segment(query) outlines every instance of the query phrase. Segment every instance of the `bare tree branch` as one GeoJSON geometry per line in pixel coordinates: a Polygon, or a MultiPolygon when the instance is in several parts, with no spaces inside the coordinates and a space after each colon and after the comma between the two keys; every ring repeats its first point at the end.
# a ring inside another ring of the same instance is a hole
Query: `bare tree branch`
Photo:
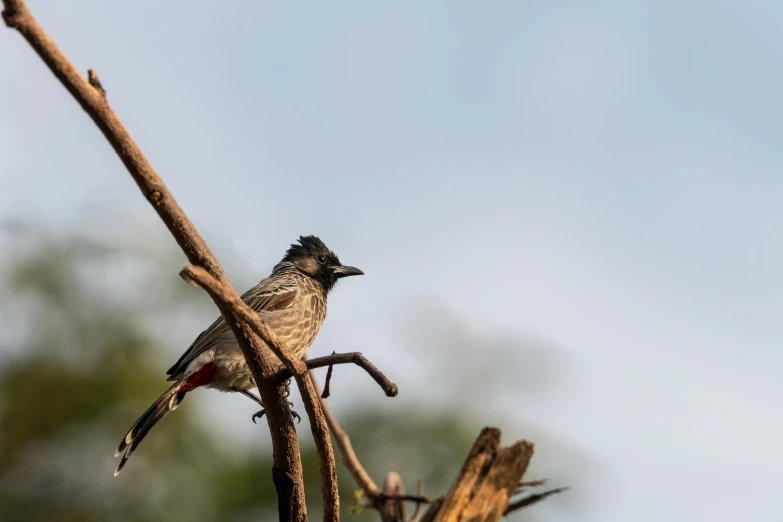
{"type": "Polygon", "coordinates": [[[521,492],[524,488],[540,486],[546,484],[547,479],[540,479],[536,480],[522,480],[517,486],[516,490],[521,492]]]}
{"type": "MultiPolygon", "coordinates": [[[[325,418],[335,440],[341,451],[342,459],[355,481],[369,501],[371,506],[377,510],[384,522],[405,522],[405,510],[404,501],[412,501],[417,503],[416,514],[417,517],[421,503],[431,503],[435,501],[421,495],[422,482],[420,480],[419,495],[404,495],[401,479],[397,473],[388,473],[385,478],[383,491],[378,487],[363,467],[350,442],[350,438],[333,415],[322,397],[321,404],[325,418]]],[[[354,363],[365,369],[381,386],[386,392],[387,396],[393,397],[397,395],[397,386],[389,381],[381,371],[371,363],[359,352],[341,354],[334,354],[306,361],[314,386],[318,389],[312,368],[342,364],[354,363]]]]}
{"type": "Polygon", "coordinates": [[[99,92],[102,96],[106,97],[106,92],[97,76],[97,74],[94,69],[88,69],[88,83],[99,92]]]}
{"type": "MultiPolygon", "coordinates": [[[[381,491],[363,467],[353,449],[350,438],[337,421],[332,414],[324,400],[321,400],[322,410],[329,428],[343,456],[342,460],[348,469],[357,484],[369,499],[373,500],[378,497],[381,491]]],[[[314,386],[317,391],[317,381],[311,369],[310,374],[314,386]]]]}
{"type": "MultiPolygon", "coordinates": [[[[343,461],[356,482],[386,522],[404,521],[405,501],[417,502],[416,519],[422,504],[429,503],[430,507],[422,517],[422,522],[454,520],[458,517],[495,522],[502,515],[525,507],[566,489],[562,488],[531,495],[509,504],[508,499],[523,486],[539,485],[538,481],[521,481],[533,452],[533,444],[522,441],[508,447],[499,447],[500,430],[486,428],[479,436],[459,475],[446,496],[435,500],[422,496],[421,484],[417,495],[405,495],[399,474],[388,473],[382,491],[362,466],[352,447],[350,439],[319,396],[312,368],[328,366],[327,385],[331,377],[333,365],[351,363],[364,368],[391,398],[398,394],[398,387],[389,381],[382,372],[359,353],[336,354],[311,360],[306,364],[290,356],[286,348],[257,314],[244,304],[204,241],[109,105],[105,89],[93,69],[88,70],[88,78],[83,77],[38,24],[23,0],[2,0],[4,7],[2,15],[6,25],[18,31],[97,125],[117,154],[147,200],[152,205],[191,263],[183,272],[209,292],[234,334],[257,384],[267,415],[273,446],[273,479],[278,495],[279,520],[301,522],[307,520],[301,462],[298,442],[282,384],[285,377],[295,377],[308,413],[320,460],[325,520],[339,521],[339,502],[334,455],[328,431],[332,432],[343,456],[343,461]],[[279,366],[268,351],[268,346],[286,368],[278,373],[279,366]]],[[[324,395],[328,397],[328,384],[324,395]]]]}
{"type": "MultiPolygon", "coordinates": [[[[334,365],[329,363],[325,381],[324,388],[320,398],[325,399],[330,396],[330,388],[331,380],[333,373],[333,369],[334,365]]],[[[337,353],[333,351],[331,355],[333,356],[337,353]]]]}
{"type": "MultiPolygon", "coordinates": [[[[333,353],[333,354],[307,360],[306,365],[310,370],[327,366],[343,364],[354,364],[362,368],[380,385],[387,397],[397,397],[399,390],[397,385],[393,383],[373,364],[363,356],[361,352],[351,352],[340,354],[333,353]]],[[[292,376],[291,370],[281,370],[277,377],[282,381],[286,380],[292,376]]]]}
{"type": "MultiPolygon", "coordinates": [[[[31,14],[23,0],[3,0],[4,8],[2,15],[6,25],[18,31],[97,125],[117,154],[139,187],[142,193],[166,225],[191,263],[204,268],[231,292],[235,293],[232,285],[202,238],[109,105],[94,71],[92,84],[84,78],[50,38],[31,14]]],[[[234,317],[228,308],[219,307],[236,337],[255,379],[266,410],[273,446],[273,478],[278,494],[278,508],[281,521],[306,521],[306,510],[301,463],[296,434],[283,393],[283,389],[273,374],[275,370],[260,338],[245,324],[234,317]]]]}
{"type": "Polygon", "coordinates": [[[568,490],[569,488],[565,487],[551,490],[537,494],[530,495],[508,505],[504,513],[506,515],[523,508],[538,502],[552,495],[568,490]]]}
{"type": "Polygon", "coordinates": [[[389,494],[382,491],[378,496],[378,498],[383,499],[392,499],[401,500],[424,504],[430,504],[435,502],[439,499],[435,499],[424,496],[421,494],[404,494],[406,493],[389,494]]]}
{"type": "Polygon", "coordinates": [[[187,281],[202,287],[213,299],[217,305],[230,309],[235,313],[237,317],[249,325],[252,329],[267,345],[294,376],[302,375],[307,371],[307,367],[303,361],[292,357],[286,346],[252,308],[242,301],[238,294],[222,284],[207,271],[199,266],[190,265],[183,268],[180,272],[180,276],[187,281]]]}
{"type": "Polygon", "coordinates": [[[422,518],[422,522],[445,522],[455,520],[480,520],[488,522],[496,522],[504,513],[508,505],[508,501],[519,484],[532,456],[534,449],[533,445],[523,440],[507,447],[500,446],[500,430],[493,428],[485,428],[477,438],[458,476],[452,485],[447,495],[441,500],[432,504],[422,518]]]}
{"type": "Polygon", "coordinates": [[[231,292],[201,267],[190,265],[181,270],[180,275],[187,281],[202,287],[213,299],[218,306],[230,309],[256,333],[273,351],[284,364],[289,372],[294,373],[309,419],[319,458],[325,521],[339,521],[339,499],[335,460],[328,429],[319,398],[308,375],[305,363],[299,359],[292,358],[288,349],[257,313],[240,299],[236,292],[231,292]]]}
{"type": "MultiPolygon", "coordinates": [[[[421,509],[424,504],[423,502],[416,501],[416,505],[415,510],[411,517],[407,522],[417,522],[420,514],[421,509]]],[[[419,479],[417,486],[417,496],[422,498],[423,492],[423,479],[419,479]]]]}
{"type": "Polygon", "coordinates": [[[319,458],[323,504],[323,521],[340,521],[340,510],[338,484],[334,453],[328,428],[322,407],[320,398],[310,374],[295,376],[310,422],[311,430],[319,458]]]}
{"type": "MultiPolygon", "coordinates": [[[[401,480],[397,473],[386,474],[383,491],[378,487],[363,467],[350,442],[350,438],[333,415],[323,399],[321,404],[326,421],[343,456],[342,460],[368,500],[370,505],[378,511],[383,521],[405,522],[405,515],[404,501],[409,501],[417,503],[416,512],[413,519],[418,516],[421,505],[434,503],[441,501],[422,496],[423,481],[419,481],[418,495],[405,495],[401,480]]],[[[386,390],[392,390],[386,394],[392,397],[396,395],[397,387],[392,383],[371,363],[358,352],[343,354],[334,354],[306,361],[315,387],[317,386],[312,369],[337,364],[356,363],[362,367],[386,390]]]]}

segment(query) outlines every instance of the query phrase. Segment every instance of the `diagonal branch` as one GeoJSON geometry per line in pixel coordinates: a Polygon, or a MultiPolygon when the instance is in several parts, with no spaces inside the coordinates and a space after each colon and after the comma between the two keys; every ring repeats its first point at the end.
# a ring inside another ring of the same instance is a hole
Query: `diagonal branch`
{"type": "MultiPolygon", "coordinates": [[[[105,93],[94,72],[90,75],[93,82],[87,81],[60,50],[34,18],[23,0],[3,0],[4,8],[2,15],[7,26],[17,30],[92,119],[107,139],[144,195],[159,215],[191,263],[204,268],[231,293],[236,293],[227,277],[202,238],[109,105],[105,93]]],[[[280,520],[303,521],[307,518],[300,456],[296,434],[282,389],[274,375],[274,367],[262,341],[246,324],[236,318],[227,307],[218,307],[235,335],[255,379],[266,410],[273,446],[273,478],[277,491],[280,520]]]]}
{"type": "Polygon", "coordinates": [[[213,299],[218,306],[229,308],[257,334],[269,346],[285,365],[288,372],[294,373],[309,419],[319,458],[321,469],[321,481],[324,504],[324,521],[339,520],[339,499],[335,460],[327,425],[321,406],[321,401],[308,374],[306,365],[302,360],[291,358],[289,351],[268,326],[250,306],[243,302],[236,292],[231,292],[201,267],[190,265],[182,269],[180,275],[187,281],[202,287],[213,299]]]}
{"type": "MultiPolygon", "coordinates": [[[[369,499],[374,500],[381,494],[381,491],[363,467],[360,462],[353,448],[349,437],[334,417],[324,400],[320,400],[324,416],[335,440],[341,451],[343,457],[343,461],[348,469],[354,480],[369,499]]],[[[314,374],[312,370],[309,372],[313,385],[317,393],[317,382],[314,374]]]]}
{"type": "Polygon", "coordinates": [[[311,432],[314,439],[319,459],[323,505],[323,521],[339,521],[340,517],[338,484],[334,452],[324,412],[321,406],[321,401],[310,373],[295,376],[310,422],[311,432]]]}
{"type": "MultiPolygon", "coordinates": [[[[339,520],[339,503],[333,453],[327,429],[331,430],[343,455],[343,459],[354,479],[379,512],[391,503],[401,507],[400,501],[408,499],[422,504],[432,500],[422,497],[404,495],[400,487],[379,488],[359,462],[348,437],[319,396],[312,371],[305,375],[302,362],[291,358],[285,348],[257,315],[248,313],[226,275],[200,235],[109,105],[106,93],[94,70],[87,71],[89,80],[83,77],[49,37],[31,14],[23,0],[2,0],[4,7],[2,15],[7,26],[17,30],[96,124],[115,151],[147,200],[154,208],[193,266],[191,271],[202,274],[218,291],[211,294],[235,336],[257,384],[267,415],[273,446],[273,479],[278,495],[279,520],[300,522],[307,520],[301,462],[297,437],[277,370],[278,366],[268,352],[267,345],[286,366],[286,372],[295,377],[307,409],[320,458],[325,520],[339,520]]],[[[508,499],[518,487],[533,451],[533,445],[522,441],[507,448],[499,447],[500,430],[484,430],[477,440],[458,478],[446,496],[433,502],[421,520],[451,520],[456,516],[473,519],[492,520],[538,501],[562,490],[554,490],[530,496],[509,504],[508,499]]],[[[335,364],[354,363],[365,369],[390,397],[397,396],[397,387],[360,353],[335,355],[312,360],[308,367],[331,366],[335,364]]],[[[389,516],[397,518],[403,512],[388,510],[389,516]]]]}
{"type": "Polygon", "coordinates": [[[259,336],[280,360],[291,374],[298,376],[303,374],[307,371],[307,367],[303,361],[293,358],[284,344],[271,329],[250,306],[243,302],[236,292],[222,284],[206,270],[198,266],[190,265],[183,268],[180,272],[180,276],[187,281],[202,287],[213,299],[217,305],[230,309],[240,319],[250,326],[255,334],[259,336]]]}
{"type": "MultiPolygon", "coordinates": [[[[322,397],[321,402],[322,410],[329,428],[342,454],[342,460],[355,481],[369,501],[370,505],[379,511],[383,520],[395,520],[396,509],[402,510],[402,518],[396,517],[404,522],[404,507],[400,501],[410,500],[419,503],[430,503],[434,500],[418,495],[405,495],[402,491],[401,482],[397,474],[389,474],[383,490],[379,488],[364,468],[355,452],[351,443],[350,438],[333,415],[322,397]],[[391,475],[395,476],[390,484],[389,480],[391,475]]],[[[311,369],[336,364],[354,363],[365,369],[386,391],[387,396],[393,397],[397,395],[397,387],[386,378],[384,374],[358,352],[342,354],[334,354],[306,361],[313,384],[317,391],[317,382],[311,369]]],[[[285,379],[287,374],[283,371],[280,375],[285,379]]]]}
{"type": "MultiPolygon", "coordinates": [[[[350,438],[333,415],[323,398],[321,404],[326,421],[337,445],[340,449],[343,461],[352,477],[367,498],[370,505],[380,513],[382,520],[397,520],[405,522],[403,501],[417,502],[416,515],[419,515],[419,504],[429,504],[437,501],[421,495],[421,486],[417,495],[408,495],[404,494],[399,476],[395,473],[387,474],[384,489],[379,488],[364,468],[354,450],[350,438]]],[[[381,376],[388,381],[378,369],[358,353],[338,354],[307,360],[308,368],[327,366],[331,364],[350,363],[357,356],[363,360],[381,376]]],[[[318,387],[312,368],[309,373],[316,391],[318,387]]],[[[373,371],[367,370],[372,375],[373,371]]]]}

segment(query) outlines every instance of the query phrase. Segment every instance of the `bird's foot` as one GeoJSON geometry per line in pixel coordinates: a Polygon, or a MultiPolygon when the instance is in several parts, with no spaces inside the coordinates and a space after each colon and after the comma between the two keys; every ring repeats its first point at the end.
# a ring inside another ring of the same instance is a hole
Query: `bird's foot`
{"type": "Polygon", "coordinates": [[[284,392],[283,396],[287,398],[288,397],[290,396],[290,378],[285,381],[284,381],[282,385],[284,388],[284,392]]]}
{"type": "MultiPolygon", "coordinates": [[[[301,418],[299,414],[294,410],[290,409],[294,404],[290,402],[288,403],[289,407],[289,412],[292,418],[297,421],[297,423],[301,422],[301,418]]],[[[263,409],[253,415],[251,419],[252,419],[253,423],[256,423],[256,418],[260,419],[267,413],[263,409]]]]}

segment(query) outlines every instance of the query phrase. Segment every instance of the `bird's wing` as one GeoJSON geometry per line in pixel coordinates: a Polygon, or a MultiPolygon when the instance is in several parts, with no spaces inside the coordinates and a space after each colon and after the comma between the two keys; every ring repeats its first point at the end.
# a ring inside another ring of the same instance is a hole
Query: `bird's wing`
{"type": "MultiPolygon", "coordinates": [[[[292,279],[267,278],[241,296],[242,300],[263,318],[268,317],[276,312],[292,306],[298,293],[299,288],[297,282],[292,279]]],[[[211,347],[223,336],[228,332],[229,328],[224,318],[220,316],[212,325],[202,332],[180,358],[167,372],[171,381],[182,372],[192,360],[211,347]]]]}

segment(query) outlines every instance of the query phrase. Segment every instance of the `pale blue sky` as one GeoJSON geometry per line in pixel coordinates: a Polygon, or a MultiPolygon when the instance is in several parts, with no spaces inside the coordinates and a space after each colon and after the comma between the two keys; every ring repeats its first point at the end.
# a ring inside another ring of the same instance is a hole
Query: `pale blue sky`
{"type": "MultiPolygon", "coordinates": [[[[364,268],[368,276],[337,289],[320,344],[367,352],[379,363],[401,371],[416,363],[398,350],[400,323],[423,295],[445,304],[479,332],[508,332],[551,342],[569,368],[553,395],[524,407],[549,431],[579,444],[603,469],[591,506],[581,513],[543,505],[539,512],[550,521],[781,520],[777,496],[783,485],[783,321],[783,245],[783,105],[778,101],[783,88],[783,4],[774,1],[432,2],[251,3],[187,2],[29,2],[37,17],[81,70],[96,68],[113,106],[188,213],[210,240],[222,236],[258,274],[267,271],[295,236],[317,233],[347,262],[364,268]]],[[[45,221],[61,226],[85,222],[94,209],[107,219],[96,228],[112,229],[112,221],[155,223],[155,217],[98,131],[17,34],[3,30],[0,41],[0,218],[41,213],[45,221]]],[[[510,429],[507,438],[528,436],[510,429]]]]}

